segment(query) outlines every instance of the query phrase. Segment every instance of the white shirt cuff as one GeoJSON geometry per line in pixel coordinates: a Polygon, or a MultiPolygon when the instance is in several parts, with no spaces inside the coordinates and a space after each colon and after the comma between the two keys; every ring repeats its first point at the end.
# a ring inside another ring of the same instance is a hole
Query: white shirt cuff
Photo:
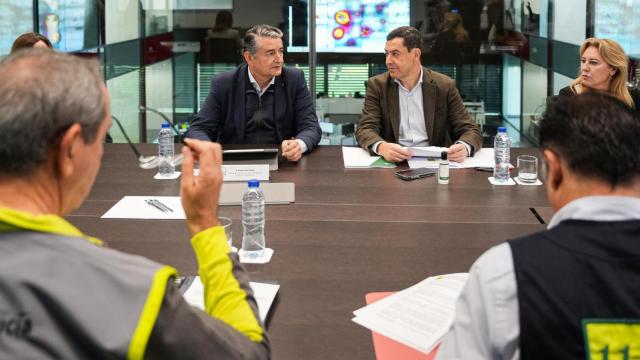
{"type": "Polygon", "coordinates": [[[456,141],[456,144],[460,143],[461,144],[465,145],[465,146],[467,150],[467,157],[471,157],[471,146],[465,142],[461,141],[456,141]]]}
{"type": "Polygon", "coordinates": [[[301,153],[305,153],[308,149],[308,148],[305,142],[300,139],[296,139],[296,140],[299,144],[301,148],[301,153]]]}
{"type": "Polygon", "coordinates": [[[377,150],[379,145],[382,143],[383,143],[383,141],[379,141],[375,143],[371,146],[371,151],[378,155],[380,155],[377,150]]]}

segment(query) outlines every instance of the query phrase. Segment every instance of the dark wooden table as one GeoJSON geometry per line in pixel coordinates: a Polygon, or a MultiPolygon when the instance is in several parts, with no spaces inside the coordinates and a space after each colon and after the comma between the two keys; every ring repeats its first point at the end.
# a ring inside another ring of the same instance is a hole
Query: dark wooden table
{"type": "MultiPolygon", "coordinates": [[[[294,182],[296,186],[296,203],[288,205],[267,205],[266,242],[276,252],[270,264],[247,266],[254,280],[276,280],[281,286],[277,300],[270,313],[268,329],[271,339],[274,359],[374,359],[370,332],[351,321],[352,311],[364,305],[364,297],[367,292],[401,290],[431,275],[467,271],[475,259],[490,247],[505,240],[545,229],[532,210],[542,213],[546,222],[551,213],[543,186],[493,186],[485,179],[491,174],[467,169],[451,171],[450,185],[438,185],[434,177],[407,182],[394,177],[394,169],[344,169],[340,147],[325,146],[304,157],[297,165],[281,161],[279,170],[271,173],[271,182],[294,182]]],[[[103,239],[112,247],[129,253],[138,254],[175,267],[183,274],[196,274],[197,265],[183,221],[99,219],[104,213],[125,195],[179,195],[179,181],[159,181],[151,179],[155,172],[138,169],[136,160],[126,145],[110,144],[106,146],[101,170],[93,189],[83,206],[69,216],[69,220],[85,232],[103,239]]],[[[242,236],[240,206],[222,206],[219,214],[233,219],[234,244],[239,247],[242,236]]],[[[512,157],[521,154],[539,154],[533,149],[512,149],[512,157]]],[[[153,145],[142,145],[143,152],[152,153],[157,150],[153,145]]]]}

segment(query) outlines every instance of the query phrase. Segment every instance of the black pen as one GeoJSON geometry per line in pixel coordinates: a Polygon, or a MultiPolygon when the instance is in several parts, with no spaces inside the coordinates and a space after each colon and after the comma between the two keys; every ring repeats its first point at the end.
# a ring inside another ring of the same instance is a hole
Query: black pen
{"type": "Polygon", "coordinates": [[[147,205],[151,206],[164,213],[167,210],[165,210],[154,202],[154,201],[148,199],[144,201],[147,205]]]}
{"type": "Polygon", "coordinates": [[[160,207],[166,212],[173,212],[173,210],[169,207],[167,206],[163,203],[156,199],[152,199],[153,202],[160,207]]]}
{"type": "Polygon", "coordinates": [[[489,172],[493,172],[494,171],[493,167],[474,167],[473,169],[477,171],[489,172]]]}

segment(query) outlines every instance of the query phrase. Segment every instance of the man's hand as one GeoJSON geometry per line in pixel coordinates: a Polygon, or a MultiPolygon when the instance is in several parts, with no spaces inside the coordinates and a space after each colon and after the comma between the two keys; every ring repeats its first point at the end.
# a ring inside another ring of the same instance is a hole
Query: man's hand
{"type": "Polygon", "coordinates": [[[187,227],[192,235],[209,228],[218,225],[217,212],[218,202],[223,178],[221,170],[222,154],[220,144],[192,139],[184,139],[186,145],[182,149],[182,154],[184,158],[182,166],[181,194],[181,200],[186,216],[187,227]],[[195,160],[199,161],[200,172],[198,177],[193,174],[195,160]]]}
{"type": "Polygon", "coordinates": [[[466,159],[468,154],[467,149],[467,148],[464,144],[459,143],[452,145],[448,150],[448,160],[458,162],[462,162],[466,159]]]}
{"type": "Polygon", "coordinates": [[[401,145],[394,143],[383,142],[378,145],[377,152],[384,157],[385,160],[396,163],[408,159],[412,157],[412,153],[409,151],[404,149],[401,145]]]}
{"type": "Polygon", "coordinates": [[[302,150],[298,141],[294,139],[290,140],[284,140],[281,146],[282,150],[282,154],[284,158],[291,162],[296,162],[301,158],[302,154],[302,150]]]}

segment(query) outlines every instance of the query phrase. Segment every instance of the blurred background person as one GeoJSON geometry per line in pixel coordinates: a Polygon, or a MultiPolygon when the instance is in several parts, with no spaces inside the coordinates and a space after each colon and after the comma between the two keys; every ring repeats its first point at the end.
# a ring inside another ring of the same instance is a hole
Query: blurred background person
{"type": "Polygon", "coordinates": [[[232,28],[233,24],[233,17],[232,13],[226,10],[223,10],[217,13],[215,25],[213,29],[209,29],[207,33],[207,38],[214,39],[232,39],[236,40],[237,47],[241,49],[242,43],[240,34],[238,30],[232,28]]]}
{"type": "Polygon", "coordinates": [[[461,15],[453,12],[449,12],[444,15],[444,19],[442,31],[435,40],[432,50],[433,58],[441,62],[448,63],[462,63],[465,58],[465,45],[468,43],[469,35],[463,25],[463,19],[461,15]]]}
{"type": "Polygon", "coordinates": [[[628,75],[628,59],[623,49],[616,41],[608,39],[589,38],[585,40],[580,49],[580,76],[574,80],[571,85],[564,88],[559,91],[559,95],[568,95],[568,96],[590,92],[605,92],[611,94],[625,103],[630,107],[634,108],[636,113],[640,113],[640,91],[636,88],[628,87],[626,82],[628,75]]]}
{"type": "Polygon", "coordinates": [[[13,44],[11,48],[11,54],[21,49],[30,48],[34,47],[37,48],[47,48],[51,49],[52,45],[49,39],[43,35],[33,32],[28,32],[30,33],[25,33],[17,37],[13,44]]]}

